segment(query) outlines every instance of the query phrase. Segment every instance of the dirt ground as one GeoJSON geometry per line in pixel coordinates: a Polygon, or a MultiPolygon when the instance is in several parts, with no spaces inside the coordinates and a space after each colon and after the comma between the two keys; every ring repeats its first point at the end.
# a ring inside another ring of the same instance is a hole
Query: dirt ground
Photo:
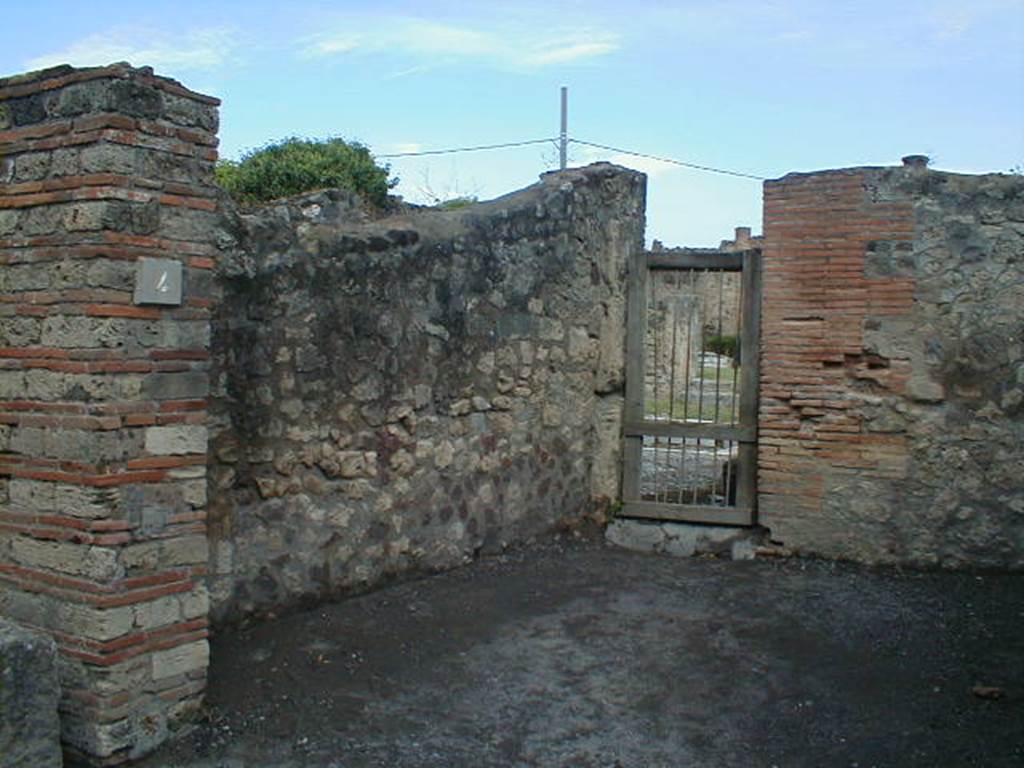
{"type": "Polygon", "coordinates": [[[404,767],[578,766],[607,768],[840,766],[861,768],[897,766],[1024,766],[1024,574],[909,573],[803,560],[735,562],[637,554],[588,543],[563,541],[484,560],[456,571],[397,586],[214,637],[207,720],[176,744],[144,762],[145,767],[237,768],[257,766],[404,767]],[[999,688],[986,699],[971,691],[977,684],[999,688]]]}

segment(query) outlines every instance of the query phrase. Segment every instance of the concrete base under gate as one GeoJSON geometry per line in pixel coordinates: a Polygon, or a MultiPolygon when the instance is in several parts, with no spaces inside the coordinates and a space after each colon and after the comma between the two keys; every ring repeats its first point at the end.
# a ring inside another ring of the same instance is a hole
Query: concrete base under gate
{"type": "Polygon", "coordinates": [[[632,551],[664,553],[680,557],[704,555],[728,556],[735,560],[754,559],[755,549],[765,539],[765,530],[758,528],[733,527],[628,519],[616,519],[607,527],[605,537],[609,543],[632,551]]]}

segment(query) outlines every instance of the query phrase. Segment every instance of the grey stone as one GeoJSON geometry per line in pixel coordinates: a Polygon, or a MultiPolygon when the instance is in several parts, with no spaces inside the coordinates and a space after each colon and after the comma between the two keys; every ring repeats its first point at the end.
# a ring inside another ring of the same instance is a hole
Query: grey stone
{"type": "Polygon", "coordinates": [[[613,521],[608,525],[605,535],[608,542],[627,549],[649,552],[660,551],[665,542],[666,537],[664,527],[659,523],[618,519],[613,521]]]}
{"type": "Polygon", "coordinates": [[[0,618],[0,764],[13,768],[20,766],[35,768],[59,768],[62,764],[58,710],[60,691],[57,669],[57,651],[53,640],[37,632],[31,631],[0,618]]]}
{"type": "Polygon", "coordinates": [[[175,425],[166,427],[151,427],[146,429],[145,436],[145,449],[147,453],[155,455],[199,454],[207,452],[207,427],[197,425],[175,425]]]}
{"type": "Polygon", "coordinates": [[[83,173],[99,173],[130,174],[136,171],[137,153],[134,147],[118,144],[101,142],[83,148],[80,154],[81,169],[83,173]]]}
{"type": "Polygon", "coordinates": [[[189,399],[205,397],[209,389],[209,376],[204,372],[186,372],[184,373],[163,373],[147,376],[142,383],[142,396],[156,400],[189,399]]]}

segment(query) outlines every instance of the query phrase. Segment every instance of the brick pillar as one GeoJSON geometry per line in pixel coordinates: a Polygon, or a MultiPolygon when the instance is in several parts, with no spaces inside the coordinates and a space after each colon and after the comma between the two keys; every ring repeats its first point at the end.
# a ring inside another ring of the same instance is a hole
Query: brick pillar
{"type": "Polygon", "coordinates": [[[915,282],[912,271],[875,268],[878,263],[896,264],[914,236],[913,202],[892,183],[913,170],[865,168],[790,175],[764,185],[762,348],[759,432],[759,515],[774,537],[797,550],[865,560],[885,559],[875,539],[894,507],[899,481],[905,476],[908,456],[907,435],[867,418],[873,405],[909,394],[908,385],[929,386],[914,376],[922,366],[917,352],[899,349],[899,329],[913,308],[915,282]],[[883,346],[870,338],[874,329],[893,327],[895,341],[883,346]]]}
{"type": "Polygon", "coordinates": [[[206,680],[208,600],[202,578],[207,557],[205,464],[212,250],[210,241],[216,205],[213,178],[219,101],[189,91],[174,82],[124,64],[92,69],[56,68],[0,81],[0,424],[0,613],[54,636],[61,652],[62,737],[68,750],[110,765],[142,754],[164,741],[173,725],[198,706],[206,680]],[[181,263],[184,289],[180,305],[143,303],[134,299],[140,265],[149,258],[181,263]]]}

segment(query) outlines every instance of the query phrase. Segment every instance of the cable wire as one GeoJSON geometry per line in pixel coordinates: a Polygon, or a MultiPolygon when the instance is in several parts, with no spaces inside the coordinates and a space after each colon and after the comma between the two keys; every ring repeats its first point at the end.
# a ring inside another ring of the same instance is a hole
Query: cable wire
{"type": "Polygon", "coordinates": [[[622,154],[636,156],[698,170],[763,181],[768,179],[765,177],[747,173],[717,168],[639,152],[614,147],[582,140],[569,138],[569,142],[606,150],[622,154]]]}
{"type": "Polygon", "coordinates": [[[533,145],[558,141],[554,138],[546,138],[526,141],[466,147],[398,153],[382,154],[374,154],[376,158],[386,159],[448,154],[499,149],[533,145]]]}
{"type": "MultiPolygon", "coordinates": [[[[640,157],[696,170],[762,181],[767,180],[766,177],[748,173],[724,169],[625,149],[579,139],[569,138],[567,142],[632,156],[640,157]]],[[[484,145],[398,153],[374,154],[376,158],[387,159],[441,155],[511,148],[550,143],[558,144],[559,138],[544,138],[532,140],[484,145]]]]}

